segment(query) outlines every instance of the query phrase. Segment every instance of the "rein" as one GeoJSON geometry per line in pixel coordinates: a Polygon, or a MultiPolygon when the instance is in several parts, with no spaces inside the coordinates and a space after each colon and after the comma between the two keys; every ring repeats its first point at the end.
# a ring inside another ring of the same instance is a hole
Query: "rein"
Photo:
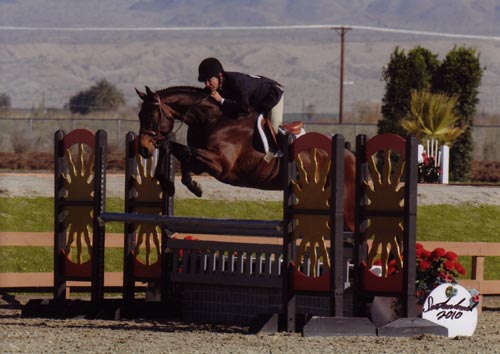
{"type": "Polygon", "coordinates": [[[175,135],[185,123],[186,118],[188,114],[191,110],[194,107],[199,105],[209,97],[211,95],[207,95],[199,101],[191,105],[186,112],[182,115],[181,120],[180,118],[181,123],[174,132],[175,135]]]}

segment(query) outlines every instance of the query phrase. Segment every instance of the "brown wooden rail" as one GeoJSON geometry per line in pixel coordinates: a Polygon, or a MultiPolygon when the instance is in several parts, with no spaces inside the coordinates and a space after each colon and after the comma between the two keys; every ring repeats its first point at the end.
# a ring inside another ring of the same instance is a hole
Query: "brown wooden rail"
{"type": "MultiPolygon", "coordinates": [[[[471,268],[467,273],[471,275],[471,279],[459,280],[460,284],[467,288],[475,288],[483,295],[500,295],[500,280],[484,280],[484,263],[486,257],[500,257],[500,243],[482,242],[449,242],[427,241],[421,243],[425,249],[430,250],[441,247],[448,251],[452,251],[461,256],[472,256],[472,262],[471,268]]],[[[53,272],[23,273],[5,273],[0,271],[0,290],[20,291],[25,290],[39,290],[50,291],[53,284],[53,272]]],[[[53,247],[53,233],[47,232],[0,232],[0,246],[40,246],[53,247]]],[[[239,237],[231,238],[227,236],[209,235],[193,235],[197,240],[226,241],[245,243],[253,243],[279,245],[281,241],[277,238],[247,237],[239,237]]],[[[105,287],[109,289],[122,287],[122,272],[105,272],[105,287]]],[[[106,233],[106,247],[123,247],[123,234],[115,233],[106,233]]],[[[69,287],[85,287],[91,285],[84,282],[69,282],[69,287]]],[[[180,235],[177,237],[182,239],[186,235],[180,235]]]]}

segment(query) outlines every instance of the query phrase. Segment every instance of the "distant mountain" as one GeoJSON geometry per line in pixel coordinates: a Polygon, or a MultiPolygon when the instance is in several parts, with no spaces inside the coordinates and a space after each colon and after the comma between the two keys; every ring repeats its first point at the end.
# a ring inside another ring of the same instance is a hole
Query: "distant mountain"
{"type": "Polygon", "coordinates": [[[90,26],[113,27],[198,26],[249,26],[272,25],[323,24],[343,24],[390,27],[442,32],[494,35],[500,35],[500,3],[496,0],[313,0],[205,0],[88,0],[84,1],[72,0],[61,1],[41,0],[0,0],[0,25],[5,26],[90,26]]]}
{"type": "MultiPolygon", "coordinates": [[[[103,28],[200,27],[342,24],[448,33],[500,36],[500,5],[498,0],[216,0],[63,0],[0,0],[0,93],[6,92],[11,98],[13,106],[29,108],[43,102],[46,106],[61,107],[68,102],[70,97],[105,78],[124,92],[129,105],[134,106],[138,99],[133,88],[148,85],[155,89],[176,85],[196,84],[196,67],[203,57],[215,56],[221,59],[227,69],[265,75],[273,78],[286,86],[285,112],[302,112],[305,106],[314,107],[314,112],[337,112],[339,91],[340,36],[330,29],[312,30],[257,30],[189,32],[99,30],[95,31],[75,31],[13,30],[6,26],[103,28]]],[[[475,48],[481,53],[481,64],[487,68],[481,86],[481,110],[488,113],[500,111],[500,41],[467,39],[463,37],[448,38],[353,29],[347,33],[345,51],[345,110],[354,109],[362,103],[380,104],[384,90],[381,73],[395,47],[410,49],[420,45],[438,53],[441,59],[457,44],[475,48]]]]}

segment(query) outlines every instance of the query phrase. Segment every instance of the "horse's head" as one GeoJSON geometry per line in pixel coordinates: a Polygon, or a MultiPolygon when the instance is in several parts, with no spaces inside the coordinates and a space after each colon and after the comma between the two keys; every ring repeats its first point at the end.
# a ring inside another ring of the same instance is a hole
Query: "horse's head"
{"type": "Polygon", "coordinates": [[[146,85],[146,93],[141,92],[136,89],[137,93],[143,102],[139,114],[140,125],[138,149],[138,153],[145,158],[152,156],[154,150],[162,144],[167,138],[168,134],[172,131],[174,124],[174,116],[178,114],[172,107],[162,102],[161,98],[157,93],[153,92],[146,85]]]}

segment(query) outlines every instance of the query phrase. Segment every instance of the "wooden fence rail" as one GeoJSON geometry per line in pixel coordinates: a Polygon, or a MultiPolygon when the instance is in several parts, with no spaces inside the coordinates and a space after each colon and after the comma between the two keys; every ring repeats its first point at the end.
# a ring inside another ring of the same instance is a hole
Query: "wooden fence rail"
{"type": "MultiPolygon", "coordinates": [[[[458,282],[466,288],[475,288],[483,295],[500,295],[500,280],[484,280],[485,257],[500,257],[500,243],[482,242],[450,242],[426,241],[421,243],[425,249],[431,250],[440,247],[453,252],[460,256],[468,256],[472,257],[471,269],[467,269],[472,279],[463,279],[458,282]]],[[[0,291],[51,291],[54,281],[52,272],[20,273],[7,273],[0,270],[0,291]]],[[[53,233],[47,232],[0,232],[0,247],[7,246],[16,246],[53,247],[54,238],[53,233]]],[[[276,246],[281,244],[280,238],[272,237],[237,237],[229,239],[235,243],[242,243],[265,244],[276,246]]],[[[110,290],[119,290],[123,284],[123,277],[122,272],[105,272],[105,289],[110,290]]],[[[115,233],[106,233],[106,247],[123,248],[123,234],[115,233]]],[[[196,235],[197,240],[202,241],[228,242],[228,236],[212,235],[196,235]]],[[[69,286],[73,287],[73,291],[79,288],[88,288],[91,283],[79,282],[69,282],[69,286]]],[[[186,235],[178,235],[178,238],[182,238],[186,235]]]]}

